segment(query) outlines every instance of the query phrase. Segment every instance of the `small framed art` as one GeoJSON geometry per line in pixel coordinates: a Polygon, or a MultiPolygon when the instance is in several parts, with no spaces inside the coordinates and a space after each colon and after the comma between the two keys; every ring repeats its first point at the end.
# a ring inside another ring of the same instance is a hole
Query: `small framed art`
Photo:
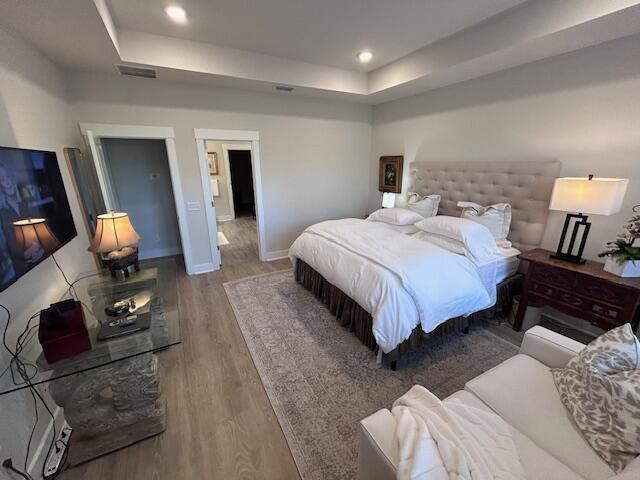
{"type": "Polygon", "coordinates": [[[379,166],[379,191],[384,192],[397,193],[401,193],[402,183],[403,166],[404,156],[381,156],[379,166]]]}
{"type": "Polygon", "coordinates": [[[207,156],[208,158],[208,163],[210,175],[217,175],[219,174],[218,167],[218,163],[217,152],[208,152],[207,156]]]}

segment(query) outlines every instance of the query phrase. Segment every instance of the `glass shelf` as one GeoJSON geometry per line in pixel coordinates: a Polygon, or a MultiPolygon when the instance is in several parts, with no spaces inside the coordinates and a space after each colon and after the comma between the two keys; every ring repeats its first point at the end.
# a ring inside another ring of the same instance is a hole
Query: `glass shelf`
{"type": "MultiPolygon", "coordinates": [[[[90,370],[139,355],[164,349],[181,342],[180,334],[176,266],[174,258],[167,258],[142,262],[140,272],[132,272],[129,278],[124,279],[121,275],[114,279],[107,271],[80,277],[61,299],[75,298],[83,304],[84,321],[91,341],[92,349],[70,358],[50,364],[45,360],[38,337],[37,327],[33,329],[18,358],[29,365],[28,372],[32,376],[31,384],[36,385],[90,370]],[[102,323],[114,320],[104,310],[106,305],[116,300],[127,299],[134,297],[146,301],[151,315],[150,329],[103,341],[97,339],[98,332],[102,323]]],[[[0,396],[27,387],[13,367],[0,376],[0,396]]],[[[0,372],[4,371],[7,365],[3,365],[0,372]]]]}

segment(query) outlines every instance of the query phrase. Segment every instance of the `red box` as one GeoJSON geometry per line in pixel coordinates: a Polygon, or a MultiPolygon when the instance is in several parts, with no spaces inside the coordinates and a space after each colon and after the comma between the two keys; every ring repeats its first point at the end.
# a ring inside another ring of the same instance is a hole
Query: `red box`
{"type": "Polygon", "coordinates": [[[50,364],[79,354],[83,352],[91,350],[92,347],[88,332],[85,325],[81,302],[76,301],[74,308],[61,312],[57,312],[51,307],[40,312],[39,339],[46,360],[50,364]]]}

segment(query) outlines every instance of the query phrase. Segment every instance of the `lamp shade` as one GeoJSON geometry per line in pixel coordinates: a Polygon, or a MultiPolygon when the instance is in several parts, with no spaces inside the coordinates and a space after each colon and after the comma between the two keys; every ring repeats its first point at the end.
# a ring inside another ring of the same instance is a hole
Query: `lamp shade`
{"type": "Polygon", "coordinates": [[[128,214],[123,212],[111,212],[97,216],[96,230],[95,234],[90,245],[89,250],[97,253],[106,253],[122,249],[122,248],[137,245],[141,238],[131,224],[128,214]]]}
{"type": "Polygon", "coordinates": [[[550,203],[549,209],[570,212],[577,212],[585,214],[612,215],[620,211],[628,183],[628,179],[604,178],[593,178],[566,177],[556,179],[550,203]]]}
{"type": "Polygon", "coordinates": [[[45,218],[30,218],[13,222],[15,236],[17,247],[23,254],[31,249],[31,250],[40,252],[39,258],[49,255],[58,249],[61,244],[50,229],[45,218]]]}

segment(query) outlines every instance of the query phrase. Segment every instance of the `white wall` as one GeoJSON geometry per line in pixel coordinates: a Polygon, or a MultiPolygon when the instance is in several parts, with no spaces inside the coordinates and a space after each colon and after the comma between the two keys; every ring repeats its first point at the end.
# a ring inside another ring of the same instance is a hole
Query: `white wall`
{"type": "MultiPolygon", "coordinates": [[[[558,159],[563,165],[561,176],[585,176],[590,173],[601,176],[630,178],[630,182],[622,212],[611,217],[591,216],[593,224],[586,250],[587,257],[594,258],[606,241],[614,240],[626,218],[631,216],[631,207],[640,201],[640,36],[634,36],[495,74],[417,96],[383,104],[374,108],[373,144],[370,173],[369,206],[374,209],[381,203],[377,190],[378,160],[379,155],[405,154],[405,166],[415,158],[444,160],[517,159],[558,159]]],[[[555,249],[565,213],[551,212],[543,244],[544,248],[555,249]]]]}
{"type": "MultiPolygon", "coordinates": [[[[0,30],[0,132],[0,145],[56,151],[79,236],[56,253],[56,257],[70,279],[80,273],[96,268],[87,250],[88,240],[63,155],[63,147],[80,146],[80,139],[64,94],[64,82],[60,73],[52,63],[25,43],[0,30]]],[[[15,343],[15,337],[24,327],[26,318],[59,298],[65,289],[66,285],[51,259],[47,259],[0,294],[0,302],[9,308],[13,313],[12,326],[9,332],[9,344],[15,343]]],[[[12,457],[16,465],[22,466],[28,436],[34,417],[31,397],[25,391],[0,397],[0,459],[12,457]]],[[[46,412],[42,411],[40,424],[32,452],[37,448],[43,430],[47,424],[46,412]]],[[[1,371],[8,364],[7,356],[3,351],[0,355],[1,371]]],[[[0,313],[0,328],[4,328],[5,320],[4,313],[0,313]]],[[[4,470],[0,468],[0,478],[10,478],[4,470]]]]}
{"type": "MultiPolygon", "coordinates": [[[[204,202],[193,129],[200,128],[251,130],[259,131],[266,243],[267,252],[280,252],[287,249],[299,233],[307,226],[320,220],[361,215],[366,211],[371,140],[371,110],[369,106],[298,97],[175,84],[163,81],[81,73],[72,73],[67,78],[75,118],[81,122],[90,122],[170,126],[174,128],[180,175],[186,202],[204,202]]],[[[204,210],[187,212],[195,265],[211,262],[204,210]]]]}
{"type": "Polygon", "coordinates": [[[139,247],[140,259],[146,259],[174,255],[182,253],[181,243],[167,154],[166,144],[164,140],[103,138],[102,145],[116,197],[118,210],[127,212],[135,229],[142,238],[139,247]]]}

